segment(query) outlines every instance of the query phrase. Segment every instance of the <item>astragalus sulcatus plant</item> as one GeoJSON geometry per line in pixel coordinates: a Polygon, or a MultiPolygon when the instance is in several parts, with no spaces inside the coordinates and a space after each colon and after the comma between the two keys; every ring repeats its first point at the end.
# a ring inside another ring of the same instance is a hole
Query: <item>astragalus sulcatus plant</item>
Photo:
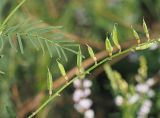
{"type": "MultiPolygon", "coordinates": [[[[113,53],[113,48],[110,41],[108,37],[107,37],[105,42],[106,46],[106,52],[108,52],[109,56],[102,60],[98,62],[98,61],[94,53],[93,49],[89,46],[87,44],[88,50],[88,52],[90,56],[95,62],[95,64],[86,70],[85,71],[82,65],[81,66],[82,62],[82,58],[83,59],[81,50],[80,47],[77,56],[77,76],[76,76],[70,80],[68,80],[65,70],[63,65],[57,61],[58,65],[59,68],[62,75],[66,81],[66,83],[57,91],[52,95],[49,98],[46,102],[45,102],[34,112],[28,117],[30,118],[34,116],[42,109],[51,101],[55,99],[56,97],[60,96],[61,92],[67,87],[72,84],[75,80],[85,77],[82,77],[90,73],[91,71],[107,62],[112,60],[112,59],[129,52],[131,52],[139,50],[144,50],[148,48],[154,44],[159,42],[159,39],[150,39],[150,38],[147,26],[144,20],[143,21],[143,25],[144,31],[146,35],[148,41],[143,43],[141,43],[140,39],[137,32],[132,28],[133,32],[133,36],[134,34],[136,41],[137,39],[137,45],[136,45],[124,50],[122,50],[120,45],[119,42],[118,37],[117,30],[115,26],[114,27],[112,34],[112,38],[111,38],[114,44],[119,51],[117,53],[113,53]]],[[[123,82],[119,85],[116,85],[114,82],[114,87],[121,86],[122,86],[122,92],[126,91],[128,85],[123,83],[124,80],[121,81],[123,82]]],[[[111,70],[109,73],[110,76],[114,76],[114,73],[111,73],[111,70]]],[[[115,73],[116,77],[120,78],[119,77],[121,76],[117,73],[115,73]]],[[[52,87],[51,86],[49,91],[52,91],[52,87]]],[[[47,85],[51,85],[51,82],[50,84],[47,85]]]]}
{"type": "MultiPolygon", "coordinates": [[[[75,81],[78,79],[83,79],[87,75],[93,70],[98,67],[101,66],[107,62],[108,62],[117,57],[124,54],[135,51],[144,50],[148,48],[154,44],[155,43],[159,43],[160,39],[159,38],[155,39],[153,39],[150,37],[148,29],[146,24],[144,20],[143,21],[143,27],[145,35],[146,35],[147,41],[142,43],[140,38],[137,32],[132,27],[131,29],[136,40],[137,40],[137,44],[130,47],[126,49],[122,49],[121,46],[118,36],[118,32],[115,24],[114,27],[110,37],[107,36],[105,40],[106,54],[107,52],[108,56],[101,60],[97,59],[97,58],[92,47],[87,44],[86,43],[89,57],[94,61],[94,65],[85,70],[82,64],[84,58],[83,54],[81,50],[81,46],[76,43],[71,41],[61,40],[49,40],[53,38],[52,31],[52,30],[57,29],[62,27],[60,26],[41,26],[36,24],[40,23],[35,22],[30,23],[30,21],[27,21],[19,23],[12,25],[9,24],[9,20],[11,20],[15,13],[27,0],[22,0],[10,13],[4,20],[0,25],[0,32],[1,48],[1,52],[3,51],[5,46],[9,45],[14,53],[20,51],[22,55],[23,54],[25,55],[27,45],[31,46],[37,50],[41,50],[42,51],[42,55],[49,54],[51,58],[52,58],[57,61],[57,66],[59,69],[59,71],[63,77],[65,81],[64,85],[63,85],[57,90],[52,90],[53,88],[52,84],[54,83],[52,81],[54,73],[53,75],[48,67],[47,87],[48,85],[49,94],[48,98],[43,104],[39,106],[37,110],[28,116],[28,118],[31,118],[38,114],[44,107],[53,100],[61,95],[63,91],[75,81]],[[65,51],[68,51],[73,53],[77,55],[77,69],[77,74],[74,78],[69,78],[67,74],[66,69],[63,65],[61,61],[62,59],[67,61],[68,59],[66,54],[65,51]],[[53,53],[56,49],[56,51],[60,59],[55,58],[53,57],[53,53]],[[79,51],[76,51],[68,47],[74,47],[72,46],[77,47],[75,48],[79,51]],[[117,52],[113,52],[114,47],[118,50],[117,52]]],[[[122,87],[122,91],[126,91],[127,85],[124,81],[120,79],[121,81],[125,83],[122,87]]],[[[119,77],[120,77],[118,73],[114,74],[119,77]]],[[[111,72],[109,76],[113,76],[111,72]]],[[[3,74],[7,72],[1,72],[3,74]]],[[[116,84],[115,87],[117,86],[116,84]]]]}

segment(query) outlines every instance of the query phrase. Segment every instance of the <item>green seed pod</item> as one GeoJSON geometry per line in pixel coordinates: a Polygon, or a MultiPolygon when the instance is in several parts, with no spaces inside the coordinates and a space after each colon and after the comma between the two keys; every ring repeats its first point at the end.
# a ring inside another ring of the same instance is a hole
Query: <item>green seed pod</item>
{"type": "Polygon", "coordinates": [[[136,46],[136,50],[143,50],[148,48],[154,43],[149,43],[141,45],[140,44],[137,48],[136,46]]]}
{"type": "Polygon", "coordinates": [[[119,40],[118,37],[117,29],[115,25],[114,26],[112,33],[112,39],[115,45],[120,51],[121,53],[121,47],[118,41],[119,40]]]}
{"type": "Polygon", "coordinates": [[[58,66],[60,71],[62,75],[62,77],[63,75],[65,79],[68,83],[68,77],[67,76],[63,65],[57,61],[58,66]]]}
{"type": "Polygon", "coordinates": [[[134,36],[137,41],[138,44],[140,44],[140,39],[138,33],[134,30],[135,29],[131,26],[133,33],[134,36]]]}
{"type": "Polygon", "coordinates": [[[52,94],[52,75],[48,67],[47,81],[47,85],[49,92],[50,97],[52,94]]]}
{"type": "Polygon", "coordinates": [[[93,49],[88,45],[87,44],[88,52],[91,58],[93,58],[93,59],[96,65],[97,63],[97,58],[95,56],[93,49]]]}
{"type": "Polygon", "coordinates": [[[143,28],[145,33],[148,40],[149,42],[150,38],[149,33],[145,20],[143,18],[143,28]]]}
{"type": "Polygon", "coordinates": [[[80,70],[82,63],[82,54],[80,46],[79,47],[79,48],[77,56],[77,66],[80,70]]]}
{"type": "Polygon", "coordinates": [[[106,49],[109,53],[109,56],[112,56],[113,47],[112,46],[107,36],[105,42],[106,49]]]}

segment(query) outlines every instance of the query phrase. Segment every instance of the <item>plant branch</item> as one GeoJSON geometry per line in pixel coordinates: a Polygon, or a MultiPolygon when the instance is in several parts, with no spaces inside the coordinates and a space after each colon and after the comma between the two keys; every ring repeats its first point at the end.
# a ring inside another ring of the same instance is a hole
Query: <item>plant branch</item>
{"type": "MultiPolygon", "coordinates": [[[[63,77],[60,77],[56,79],[53,83],[53,87],[54,89],[59,87],[66,82],[64,81],[63,77]]],[[[86,69],[93,64],[94,64],[94,60],[91,58],[84,60],[82,64],[82,66],[85,70],[86,69]]],[[[97,61],[99,61],[108,56],[108,52],[107,54],[106,50],[104,50],[96,54],[95,55],[97,59],[97,61]]],[[[132,40],[125,42],[122,44],[121,43],[122,49],[126,49],[132,45],[136,44],[136,41],[135,40],[132,40]]],[[[72,68],[69,72],[68,70],[67,75],[69,79],[73,78],[76,74],[78,68],[76,67],[72,68]]],[[[114,52],[113,50],[114,53],[118,51],[118,49],[114,47],[114,52]]]]}
{"type": "MultiPolygon", "coordinates": [[[[112,56],[105,58],[95,65],[92,66],[81,74],[79,75],[85,75],[89,73],[93,70],[98,67],[104,63],[106,63],[108,61],[112,60],[114,58],[127,53],[130,52],[132,52],[134,49],[135,51],[137,46],[133,46],[133,47],[127,49],[119,53],[117,53],[112,56]]],[[[80,76],[78,75],[75,77],[67,83],[62,86],[59,90],[46,101],[34,112],[27,118],[32,118],[34,116],[48,104],[48,103],[61,94],[62,91],[74,82],[74,80],[75,80],[80,76]]],[[[152,41],[154,40],[150,41],[146,43],[147,42],[140,44],[142,45],[146,45],[148,43],[154,42],[152,41]]]]}
{"type": "MultiPolygon", "coordinates": [[[[33,98],[29,99],[23,103],[22,107],[21,108],[17,110],[17,113],[19,118],[23,118],[24,115],[29,112],[36,108],[42,99],[44,98],[45,94],[44,92],[41,92],[33,98]]],[[[60,77],[56,79],[57,80],[53,82],[53,88],[54,90],[58,88],[65,83],[64,78],[62,77],[60,77]]],[[[102,50],[104,51],[101,51],[96,54],[95,55],[97,59],[97,61],[99,61],[103,59],[108,56],[108,52],[107,54],[106,50],[102,50]]],[[[82,67],[85,69],[92,65],[93,63],[94,65],[94,62],[92,58],[87,58],[89,59],[84,60],[82,64],[82,67]]],[[[130,40],[121,44],[122,48],[122,49],[126,49],[132,45],[136,44],[136,41],[134,40],[130,40]]],[[[69,80],[75,76],[77,72],[77,67],[73,67],[70,71],[67,72],[67,77],[68,75],[69,80]]],[[[114,50],[114,52],[117,52],[118,51],[115,47],[114,50]]],[[[114,61],[116,59],[114,59],[110,62],[114,61]]],[[[116,63],[118,61],[117,59],[116,63]]],[[[111,63],[113,64],[115,62],[111,63]]],[[[105,47],[104,45],[103,47],[105,47]]]]}

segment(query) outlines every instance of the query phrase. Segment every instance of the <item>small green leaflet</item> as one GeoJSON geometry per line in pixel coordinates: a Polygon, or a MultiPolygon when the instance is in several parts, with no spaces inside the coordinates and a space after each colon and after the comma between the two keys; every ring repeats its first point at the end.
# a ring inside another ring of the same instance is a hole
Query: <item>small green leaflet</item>
{"type": "Polygon", "coordinates": [[[62,75],[62,77],[63,75],[65,79],[68,83],[68,78],[65,71],[64,67],[61,63],[57,61],[58,66],[60,71],[62,75]]]}
{"type": "Polygon", "coordinates": [[[38,52],[39,49],[35,42],[34,41],[33,36],[28,34],[27,35],[29,39],[32,44],[37,50],[38,52]]]}
{"type": "Polygon", "coordinates": [[[60,48],[56,45],[54,46],[58,54],[58,57],[61,58],[62,57],[60,52],[58,48],[60,48]]]}
{"type": "Polygon", "coordinates": [[[41,43],[41,39],[37,36],[39,35],[36,36],[41,48],[43,53],[43,57],[45,55],[45,51],[42,41],[41,43]]]}
{"type": "Polygon", "coordinates": [[[49,92],[50,97],[52,94],[52,75],[48,67],[47,81],[47,85],[49,92]]]}
{"type": "Polygon", "coordinates": [[[17,32],[17,39],[19,44],[20,50],[22,54],[24,53],[22,41],[20,36],[17,32]]]}
{"type": "Polygon", "coordinates": [[[115,45],[120,51],[121,53],[121,46],[119,44],[118,39],[119,41],[118,36],[117,29],[115,25],[114,26],[112,33],[112,39],[115,45]]]}
{"type": "Polygon", "coordinates": [[[79,47],[79,48],[77,56],[77,66],[80,70],[81,67],[82,61],[82,54],[80,46],[79,47]]]}
{"type": "Polygon", "coordinates": [[[1,44],[0,51],[2,51],[4,46],[4,42],[2,36],[0,35],[1,44]]]}
{"type": "Polygon", "coordinates": [[[15,47],[10,34],[8,34],[8,39],[12,49],[15,50],[16,53],[17,51],[16,47],[15,47]]]}
{"type": "Polygon", "coordinates": [[[145,33],[148,40],[149,42],[150,38],[149,33],[145,20],[143,18],[143,29],[145,33]]]}
{"type": "Polygon", "coordinates": [[[109,56],[112,56],[113,47],[112,46],[107,36],[105,42],[106,49],[109,53],[109,56]]]}
{"type": "Polygon", "coordinates": [[[60,46],[60,50],[66,62],[68,61],[68,59],[66,53],[65,53],[63,48],[61,47],[60,46]]]}
{"type": "Polygon", "coordinates": [[[138,33],[134,30],[132,26],[131,26],[133,33],[133,34],[136,39],[138,44],[140,44],[140,39],[138,33]]]}
{"type": "Polygon", "coordinates": [[[4,75],[6,73],[0,70],[0,74],[4,75]]]}
{"type": "Polygon", "coordinates": [[[52,59],[52,52],[48,43],[46,39],[45,42],[45,43],[49,53],[49,54],[52,59]]]}
{"type": "Polygon", "coordinates": [[[13,34],[13,32],[17,32],[16,31],[21,24],[19,24],[15,26],[12,26],[7,29],[2,33],[6,34],[13,34]]]}
{"type": "Polygon", "coordinates": [[[95,56],[93,49],[88,45],[87,44],[88,51],[91,58],[93,58],[94,62],[95,62],[96,65],[97,63],[97,58],[95,56]]]}

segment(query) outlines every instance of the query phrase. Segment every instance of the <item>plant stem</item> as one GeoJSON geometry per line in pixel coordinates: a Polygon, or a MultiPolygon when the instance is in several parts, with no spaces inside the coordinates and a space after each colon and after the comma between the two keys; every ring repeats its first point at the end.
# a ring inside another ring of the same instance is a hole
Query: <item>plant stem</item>
{"type": "Polygon", "coordinates": [[[61,95],[59,94],[67,87],[71,84],[72,84],[75,79],[77,79],[77,77],[74,78],[70,81],[64,85],[53,95],[39,107],[36,111],[31,114],[28,118],[32,118],[34,116],[42,109],[52,100],[57,97],[61,95]]]}
{"type": "MultiPolygon", "coordinates": [[[[34,112],[27,118],[32,118],[34,116],[41,110],[51,101],[55,98],[59,96],[60,96],[61,92],[70,85],[75,81],[73,80],[75,80],[79,77],[77,76],[75,77],[67,83],[62,86],[59,90],[46,101],[34,112]]],[[[97,67],[110,60],[113,58],[117,57],[123,54],[125,54],[131,52],[135,50],[137,46],[133,46],[133,47],[127,49],[119,53],[117,53],[100,61],[100,62],[92,66],[80,75],[84,75],[89,73],[89,72],[93,70],[97,67]]],[[[154,42],[152,39],[151,41],[143,43],[140,45],[144,45],[148,43],[154,42]]]]}
{"type": "MultiPolygon", "coordinates": [[[[78,78],[78,76],[75,77],[67,83],[60,88],[57,92],[46,101],[34,112],[27,118],[32,118],[34,116],[41,110],[52,100],[58,96],[59,96],[62,91],[67,87],[74,82],[74,80],[78,78]]],[[[81,74],[84,75],[88,73],[97,67],[106,62],[110,60],[112,60],[110,59],[118,56],[122,54],[124,54],[131,51],[133,49],[131,48],[128,49],[123,51],[124,52],[118,53],[116,54],[111,57],[106,58],[99,62],[98,64],[94,65],[87,70],[83,73],[81,74]]]]}
{"type": "Polygon", "coordinates": [[[0,31],[2,34],[2,30],[3,31],[5,26],[7,23],[15,13],[27,0],[22,0],[10,13],[3,22],[1,26],[0,27],[0,31]]]}

